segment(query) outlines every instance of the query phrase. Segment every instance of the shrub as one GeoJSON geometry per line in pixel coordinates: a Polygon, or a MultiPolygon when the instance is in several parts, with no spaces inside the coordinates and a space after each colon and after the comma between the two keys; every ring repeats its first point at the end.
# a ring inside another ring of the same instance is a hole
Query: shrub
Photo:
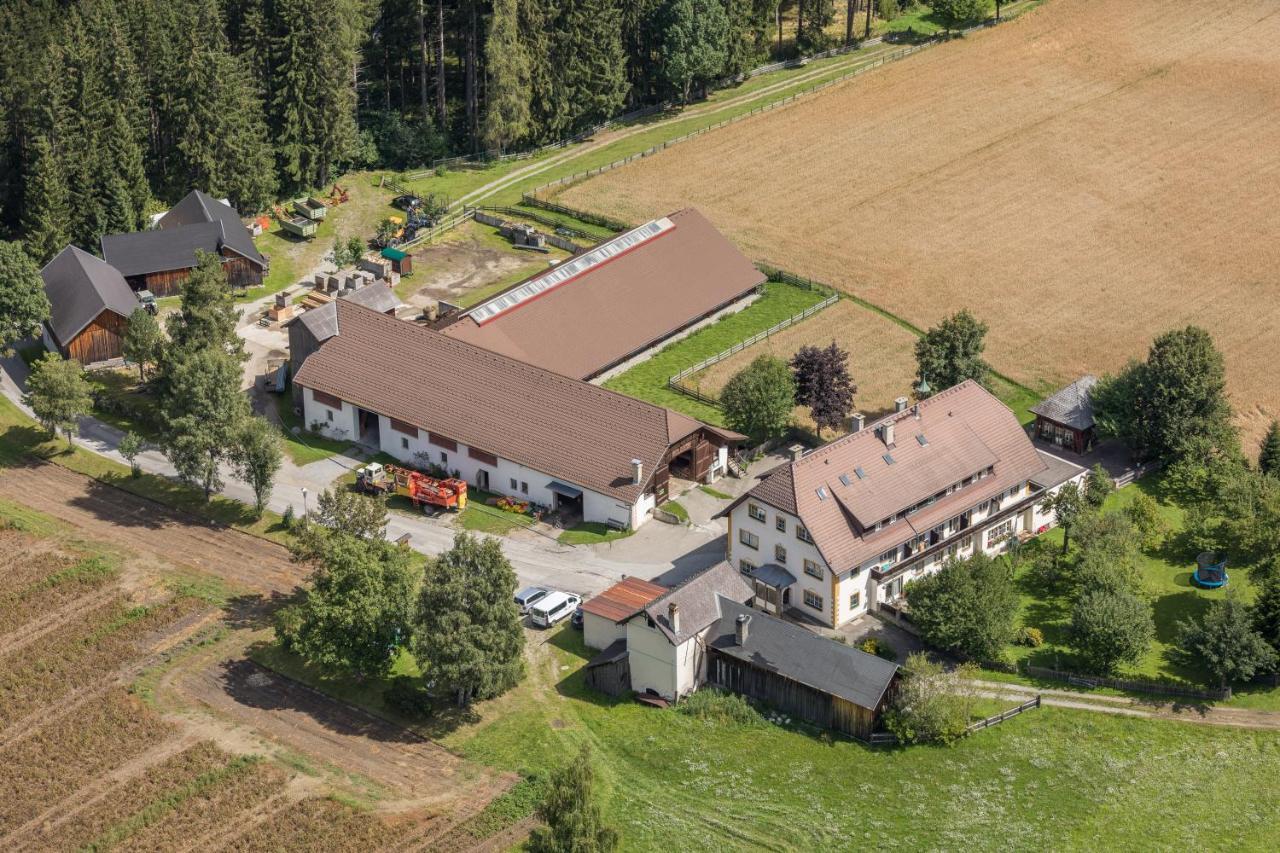
{"type": "Polygon", "coordinates": [[[289,504],[284,511],[282,518],[282,522],[286,530],[292,530],[295,522],[295,512],[292,504],[289,504]]]}
{"type": "Polygon", "coordinates": [[[680,702],[677,708],[679,712],[697,719],[723,725],[728,724],[746,726],[764,725],[765,719],[760,713],[745,697],[710,688],[693,693],[680,702]]]}
{"type": "Polygon", "coordinates": [[[893,661],[897,661],[897,655],[894,649],[886,642],[882,639],[874,637],[866,637],[859,645],[859,649],[866,653],[874,655],[886,660],[893,661]]]}
{"type": "Polygon", "coordinates": [[[1043,633],[1040,629],[1032,627],[1020,627],[1015,636],[1015,643],[1034,648],[1041,647],[1044,643],[1044,638],[1043,633]]]}
{"type": "Polygon", "coordinates": [[[405,675],[400,675],[392,679],[391,684],[383,693],[383,700],[387,707],[398,713],[408,717],[430,717],[434,711],[433,700],[420,679],[405,675]]]}
{"type": "Polygon", "coordinates": [[[1123,589],[1103,589],[1085,591],[1074,606],[1071,617],[1070,644],[1088,670],[1101,674],[1111,674],[1122,664],[1135,664],[1145,655],[1155,631],[1151,606],[1139,598],[1123,589]]]}
{"type": "Polygon", "coordinates": [[[914,653],[908,659],[905,673],[891,707],[885,716],[885,726],[904,743],[936,742],[950,744],[965,734],[976,697],[972,683],[977,668],[968,663],[950,671],[921,653],[914,653]]]}

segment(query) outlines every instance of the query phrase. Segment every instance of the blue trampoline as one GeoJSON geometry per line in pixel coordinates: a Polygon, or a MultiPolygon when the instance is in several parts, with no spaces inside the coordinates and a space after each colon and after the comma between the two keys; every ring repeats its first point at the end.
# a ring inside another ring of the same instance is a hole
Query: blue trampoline
{"type": "Polygon", "coordinates": [[[1194,584],[1203,588],[1212,589],[1224,587],[1229,582],[1229,576],[1226,569],[1226,557],[1213,552],[1202,552],[1196,557],[1197,567],[1191,578],[1194,584]]]}

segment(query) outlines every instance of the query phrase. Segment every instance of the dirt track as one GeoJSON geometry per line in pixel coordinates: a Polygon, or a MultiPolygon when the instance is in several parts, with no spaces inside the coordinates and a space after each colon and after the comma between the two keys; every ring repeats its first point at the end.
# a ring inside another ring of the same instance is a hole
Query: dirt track
{"type": "Polygon", "coordinates": [[[50,463],[33,462],[28,465],[0,470],[0,495],[64,521],[84,531],[91,538],[119,545],[136,552],[144,552],[173,565],[184,565],[216,575],[232,586],[262,593],[289,593],[304,579],[306,570],[290,561],[286,548],[230,528],[210,526],[186,515],[50,463]]]}

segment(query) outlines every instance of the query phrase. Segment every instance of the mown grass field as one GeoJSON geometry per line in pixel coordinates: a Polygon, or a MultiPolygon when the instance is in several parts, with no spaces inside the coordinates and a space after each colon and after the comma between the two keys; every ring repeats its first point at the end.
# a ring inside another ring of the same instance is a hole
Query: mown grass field
{"type": "Polygon", "coordinates": [[[604,387],[663,406],[678,410],[709,423],[723,424],[723,414],[719,409],[672,390],[666,384],[670,376],[745,339],[765,330],[821,301],[825,297],[821,293],[777,282],[767,282],[762,296],[745,309],[727,316],[679,341],[668,346],[649,359],[604,383],[604,387]]]}
{"type": "Polygon", "coordinates": [[[1280,379],[1268,345],[1280,332],[1274,271],[1280,264],[1272,153],[1280,144],[1280,105],[1275,94],[1280,19],[1269,0],[1232,0],[1212,7],[1145,0],[1121,4],[1056,0],[1010,23],[921,53],[781,110],[771,111],[572,187],[557,198],[565,204],[635,221],[695,204],[749,254],[845,289],[923,328],[964,306],[989,323],[988,356],[997,369],[1027,386],[1060,385],[1086,372],[1102,373],[1142,355],[1155,334],[1193,321],[1211,330],[1226,355],[1231,390],[1244,433],[1255,440],[1280,410],[1280,379]]]}
{"type": "Polygon", "coordinates": [[[605,817],[621,831],[624,850],[716,850],[939,849],[996,850],[1023,849],[1094,850],[1101,836],[1111,849],[1214,848],[1226,837],[1239,849],[1265,849],[1280,805],[1280,739],[1275,734],[1129,719],[1046,707],[970,737],[952,748],[872,748],[795,727],[707,722],[671,709],[659,710],[594,694],[583,686],[582,668],[589,655],[576,631],[566,626],[553,632],[530,632],[530,675],[516,691],[477,707],[473,719],[446,715],[418,726],[470,759],[539,780],[588,741],[594,748],[606,797],[605,817]]]}

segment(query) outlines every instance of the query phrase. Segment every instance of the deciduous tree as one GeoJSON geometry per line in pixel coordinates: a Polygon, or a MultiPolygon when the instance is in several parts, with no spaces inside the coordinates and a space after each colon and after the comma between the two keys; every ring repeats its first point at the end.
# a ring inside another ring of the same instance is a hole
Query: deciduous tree
{"type": "Polygon", "coordinates": [[[282,464],[283,444],[277,429],[260,417],[249,416],[241,424],[229,453],[229,457],[239,476],[251,486],[254,492],[256,511],[260,517],[270,496],[275,476],[282,464]]]}
{"type": "Polygon", "coordinates": [[[1084,480],[1084,498],[1089,505],[1096,509],[1101,509],[1106,500],[1115,489],[1115,482],[1099,462],[1090,469],[1084,480]]]}
{"type": "Polygon", "coordinates": [[[1008,560],[995,558],[979,553],[966,560],[948,560],[940,570],[911,582],[907,588],[913,624],[918,628],[923,639],[932,646],[979,660],[998,660],[1015,633],[1014,620],[1018,606],[1018,594],[1014,584],[1012,568],[1008,560]]]}
{"type": "Polygon", "coordinates": [[[142,473],[137,458],[143,450],[143,443],[141,439],[136,433],[129,431],[123,435],[118,445],[118,451],[130,466],[132,477],[137,478],[142,473]]]}
{"type": "Polygon", "coordinates": [[[856,388],[851,379],[848,368],[848,354],[833,341],[828,347],[803,346],[790,361],[795,381],[795,404],[809,407],[814,421],[820,431],[824,429],[839,429],[851,412],[856,388]]]}
{"type": "Polygon", "coordinates": [[[302,600],[278,621],[277,628],[287,646],[311,663],[333,673],[352,672],[361,677],[377,677],[389,674],[400,648],[408,646],[414,594],[419,574],[413,565],[410,551],[383,541],[373,541],[342,534],[331,535],[323,552],[314,556],[310,587],[303,593],[302,600]]]}
{"type": "Polygon", "coordinates": [[[1181,620],[1178,624],[1179,643],[1183,650],[1203,664],[1212,676],[1224,687],[1234,682],[1247,681],[1259,673],[1272,671],[1277,663],[1277,653],[1255,629],[1249,606],[1239,599],[1234,590],[1229,590],[1225,598],[1212,602],[1200,620],[1181,620]]]}
{"type": "Polygon", "coordinates": [[[67,439],[69,448],[72,444],[72,438],[76,431],[78,419],[90,412],[92,406],[91,385],[85,377],[82,365],[74,360],[64,359],[53,353],[46,353],[34,366],[28,378],[24,402],[31,408],[37,419],[51,434],[61,429],[67,439]]]}
{"type": "Polygon", "coordinates": [[[985,347],[985,335],[989,329],[965,308],[930,329],[916,342],[915,349],[917,364],[917,385],[924,381],[935,390],[943,390],[970,379],[985,385],[990,369],[982,357],[985,347]]]}
{"type": "Polygon", "coordinates": [[[45,293],[39,269],[20,243],[0,241],[0,353],[10,352],[13,344],[34,335],[39,335],[40,325],[49,318],[50,305],[45,293]]]}
{"type": "Polygon", "coordinates": [[[143,308],[139,308],[131,315],[123,342],[123,356],[138,365],[140,381],[145,381],[147,365],[158,365],[163,357],[166,340],[157,319],[143,308]]]}
{"type": "Polygon", "coordinates": [[[1083,592],[1073,607],[1068,641],[1086,670],[1102,674],[1110,674],[1123,664],[1135,664],[1144,656],[1154,635],[1154,622],[1150,605],[1133,594],[1121,590],[1096,589],[1083,592]]]}
{"type": "Polygon", "coordinates": [[[968,664],[949,670],[920,651],[909,656],[890,708],[885,716],[886,727],[905,743],[951,743],[963,736],[969,724],[977,698],[973,683],[978,673],[976,665],[968,664]]]}
{"type": "Polygon", "coordinates": [[[228,460],[240,429],[249,412],[247,399],[240,391],[240,366],[226,351],[207,348],[171,360],[167,365],[166,390],[159,400],[164,429],[162,443],[167,457],[183,479],[201,487],[207,500],[222,484],[220,464],[228,460]]]}
{"type": "Polygon", "coordinates": [[[430,561],[425,571],[415,618],[413,649],[423,671],[430,673],[439,691],[453,696],[459,708],[474,700],[492,698],[516,685],[524,673],[523,651],[524,639],[519,612],[513,601],[516,585],[516,575],[495,537],[477,538],[461,532],[455,538],[453,548],[430,561]]]}
{"type": "Polygon", "coordinates": [[[670,0],[665,7],[663,17],[661,55],[662,77],[671,90],[678,94],[682,102],[687,102],[696,86],[700,92],[723,71],[725,65],[728,24],[722,0],[670,0]]]}
{"type": "Polygon", "coordinates": [[[1077,483],[1069,482],[1060,487],[1058,491],[1042,502],[1041,509],[1054,515],[1055,521],[1063,530],[1063,540],[1062,551],[1065,555],[1069,548],[1071,529],[1076,522],[1087,509],[1088,505],[1077,483]]]}
{"type": "Polygon", "coordinates": [[[729,425],[735,430],[754,437],[767,437],[781,435],[788,426],[795,403],[795,382],[787,363],[773,356],[762,354],[728,381],[721,392],[720,401],[729,425]]]}
{"type": "Polygon", "coordinates": [[[979,22],[986,18],[991,10],[992,0],[932,0],[930,6],[934,13],[949,27],[960,27],[979,22]]]}

